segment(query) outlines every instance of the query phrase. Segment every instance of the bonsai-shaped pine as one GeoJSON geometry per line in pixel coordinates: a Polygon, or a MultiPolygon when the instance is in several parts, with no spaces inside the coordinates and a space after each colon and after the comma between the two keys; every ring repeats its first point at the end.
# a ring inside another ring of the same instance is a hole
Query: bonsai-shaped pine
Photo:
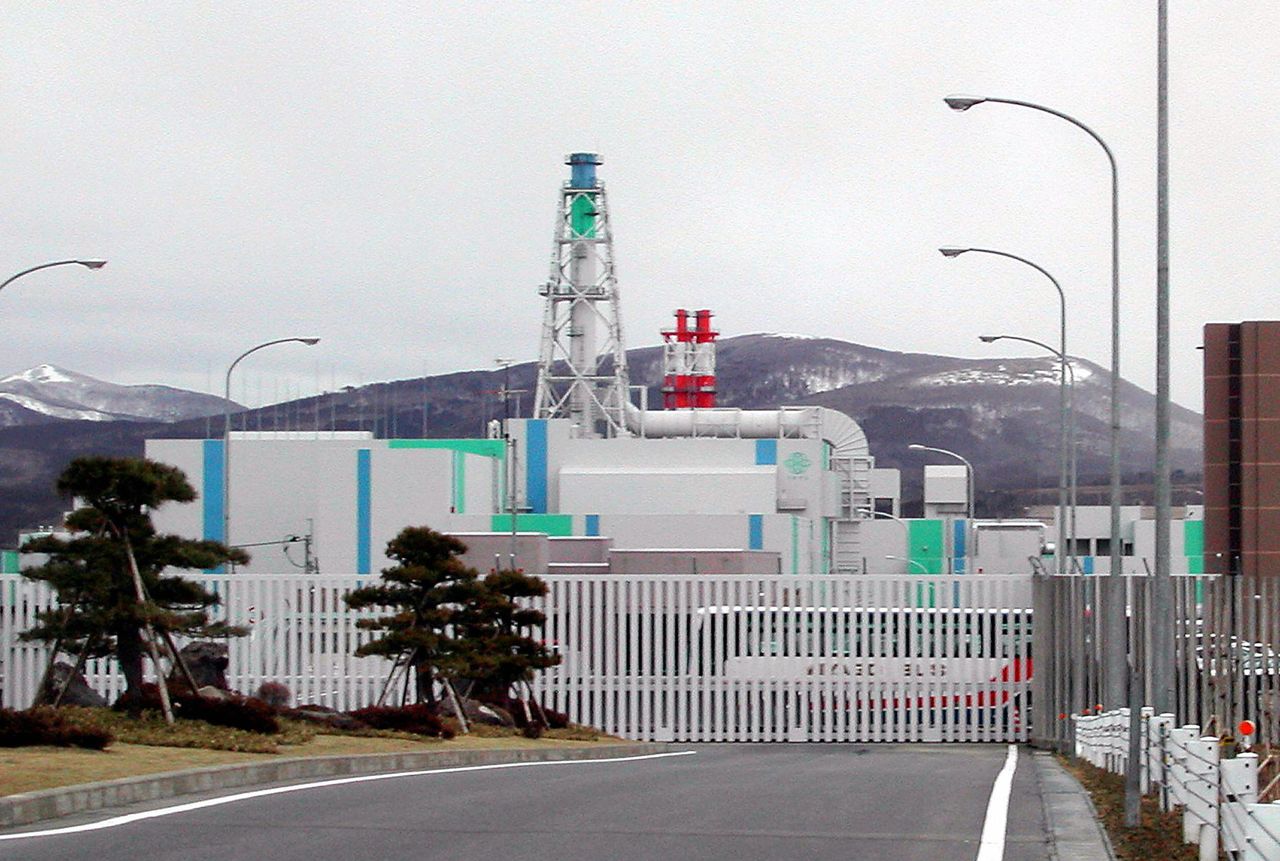
{"type": "Polygon", "coordinates": [[[29,541],[22,550],[49,555],[47,563],[21,572],[28,578],[47,582],[57,591],[60,607],[37,614],[37,625],[22,634],[23,639],[53,642],[55,653],[60,649],[79,655],[81,665],[86,658],[114,655],[126,680],[126,700],[134,710],[141,708],[144,658],[148,652],[158,665],[157,637],[163,637],[172,646],[172,635],[201,637],[241,635],[245,631],[209,621],[208,610],[219,602],[217,596],[198,584],[177,575],[163,573],[168,569],[210,569],[228,562],[246,563],[248,555],[216,541],[194,540],[156,533],[149,512],[168,502],[190,502],[197,496],[181,469],[142,458],[85,457],[72,460],[55,484],[59,493],[77,498],[84,504],[66,518],[71,539],[48,536],[29,541]]]}
{"type": "Polygon", "coordinates": [[[406,527],[387,544],[387,556],[399,563],[381,572],[381,583],[355,589],[344,597],[350,608],[385,607],[394,610],[389,614],[357,621],[358,627],[381,633],[379,637],[360,646],[354,653],[358,656],[380,655],[398,661],[404,660],[414,676],[416,701],[435,705],[435,680],[449,681],[456,678],[465,665],[464,651],[450,631],[462,606],[474,600],[480,591],[476,572],[456,557],[467,549],[460,540],[425,527],[406,527]]]}
{"type": "Polygon", "coordinates": [[[530,682],[538,671],[557,665],[561,658],[526,632],[545,624],[545,616],[541,611],[522,605],[519,600],[546,595],[547,587],[543,581],[518,569],[492,571],[483,580],[478,595],[465,609],[459,621],[466,661],[466,676],[471,682],[470,694],[473,698],[506,705],[512,686],[530,682]]]}

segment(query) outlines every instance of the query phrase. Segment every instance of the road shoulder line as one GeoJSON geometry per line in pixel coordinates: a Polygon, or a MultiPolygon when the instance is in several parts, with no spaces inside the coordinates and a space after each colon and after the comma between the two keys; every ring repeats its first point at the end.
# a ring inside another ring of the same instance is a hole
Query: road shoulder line
{"type": "Polygon", "coordinates": [[[604,744],[546,749],[415,751],[351,756],[293,757],[261,762],[227,765],[133,777],[0,797],[0,828],[14,827],[75,814],[214,791],[319,778],[341,777],[438,768],[504,764],[609,759],[677,751],[678,745],[645,743],[641,744],[604,744]]]}

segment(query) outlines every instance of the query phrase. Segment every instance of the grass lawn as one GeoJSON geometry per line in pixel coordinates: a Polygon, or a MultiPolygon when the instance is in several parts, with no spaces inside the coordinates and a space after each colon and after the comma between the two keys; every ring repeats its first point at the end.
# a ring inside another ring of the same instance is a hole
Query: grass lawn
{"type": "Polygon", "coordinates": [[[263,753],[116,742],[103,752],[71,748],[45,747],[0,748],[0,796],[85,783],[187,769],[301,756],[358,755],[410,751],[576,747],[614,743],[622,740],[591,733],[582,729],[549,730],[543,739],[531,740],[507,731],[483,727],[475,734],[446,741],[405,737],[375,737],[317,734],[297,744],[281,744],[275,753],[263,753]]]}

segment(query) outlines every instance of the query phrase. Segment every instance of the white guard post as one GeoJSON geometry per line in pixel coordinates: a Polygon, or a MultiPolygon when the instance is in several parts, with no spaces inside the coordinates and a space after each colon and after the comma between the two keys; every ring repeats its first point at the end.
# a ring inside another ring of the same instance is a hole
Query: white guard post
{"type": "Polygon", "coordinates": [[[1223,849],[1234,857],[1246,848],[1245,831],[1248,805],[1256,805],[1258,800],[1258,755],[1245,752],[1233,759],[1222,760],[1220,778],[1223,803],[1220,812],[1223,849]]]}

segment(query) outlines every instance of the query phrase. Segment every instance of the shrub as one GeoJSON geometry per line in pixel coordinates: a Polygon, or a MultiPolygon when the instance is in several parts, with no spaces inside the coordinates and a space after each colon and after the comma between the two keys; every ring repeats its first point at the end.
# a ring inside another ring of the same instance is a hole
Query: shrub
{"type": "Polygon", "coordinates": [[[384,707],[372,706],[349,712],[349,716],[373,728],[402,731],[431,737],[452,738],[454,734],[452,730],[444,724],[440,717],[430,706],[422,703],[397,707],[384,707]]]}
{"type": "MultiPolygon", "coordinates": [[[[282,731],[273,709],[262,700],[234,695],[222,699],[193,695],[186,686],[174,685],[170,693],[175,717],[188,720],[200,720],[215,725],[272,735],[278,734],[282,731]]],[[[135,713],[145,710],[160,711],[161,705],[158,687],[154,684],[144,684],[139,695],[125,694],[113,706],[114,710],[135,713]]]]}
{"type": "Polygon", "coordinates": [[[74,726],[65,721],[55,708],[38,707],[25,711],[0,708],[0,747],[15,747],[39,745],[48,745],[103,750],[114,741],[113,733],[101,727],[74,726]]]}
{"type": "Polygon", "coordinates": [[[256,697],[272,707],[278,709],[284,709],[288,707],[292,697],[291,692],[287,686],[278,682],[263,682],[256,692],[256,697]]]}

